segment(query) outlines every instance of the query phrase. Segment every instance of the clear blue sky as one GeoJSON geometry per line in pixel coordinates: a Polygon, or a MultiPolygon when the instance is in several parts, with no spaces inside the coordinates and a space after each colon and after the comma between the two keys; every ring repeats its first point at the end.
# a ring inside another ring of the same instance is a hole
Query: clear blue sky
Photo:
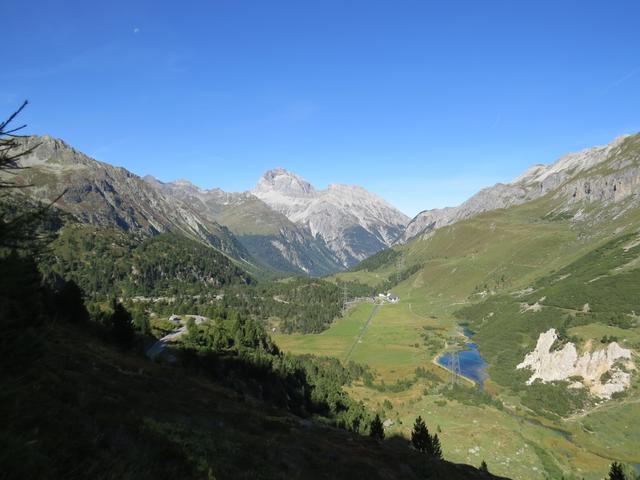
{"type": "Polygon", "coordinates": [[[5,114],[27,97],[32,103],[23,116],[31,132],[58,136],[98,159],[167,180],[186,177],[198,185],[236,191],[251,188],[263,171],[279,165],[297,172],[321,188],[332,182],[359,184],[383,196],[410,216],[425,208],[457,204],[483,186],[512,179],[531,163],[549,163],[565,152],[607,142],[619,134],[640,131],[640,1],[618,1],[346,1],[156,1],[61,1],[6,1],[0,9],[3,20],[3,63],[0,69],[0,105],[5,114]]]}

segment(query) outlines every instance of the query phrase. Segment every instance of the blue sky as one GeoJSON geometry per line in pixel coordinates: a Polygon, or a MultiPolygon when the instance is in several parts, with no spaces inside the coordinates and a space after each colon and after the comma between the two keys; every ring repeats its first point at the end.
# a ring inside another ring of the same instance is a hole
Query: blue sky
{"type": "Polygon", "coordinates": [[[632,1],[356,1],[130,1],[90,2],[5,2],[2,8],[5,61],[0,69],[0,105],[5,114],[26,98],[32,103],[22,117],[32,133],[56,135],[98,159],[165,180],[186,178],[201,186],[236,191],[250,189],[265,170],[278,166],[289,168],[321,188],[330,183],[357,183],[379,194],[411,216],[424,209],[458,204],[483,186],[512,179],[532,163],[549,163],[565,152],[607,142],[619,134],[640,131],[640,2],[632,1]]]}

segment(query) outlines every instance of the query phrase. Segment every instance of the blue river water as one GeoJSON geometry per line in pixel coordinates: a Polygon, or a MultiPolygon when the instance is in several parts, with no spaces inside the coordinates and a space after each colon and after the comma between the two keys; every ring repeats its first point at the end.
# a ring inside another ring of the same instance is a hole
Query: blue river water
{"type": "MultiPolygon", "coordinates": [[[[477,344],[468,341],[463,349],[458,351],[460,371],[461,375],[470,379],[477,383],[480,388],[482,388],[484,381],[488,376],[486,372],[487,363],[482,357],[478,349],[477,344]]],[[[450,370],[451,358],[449,354],[442,354],[437,360],[438,364],[450,370]]],[[[473,336],[473,332],[466,327],[463,327],[464,334],[469,338],[473,336]]]]}

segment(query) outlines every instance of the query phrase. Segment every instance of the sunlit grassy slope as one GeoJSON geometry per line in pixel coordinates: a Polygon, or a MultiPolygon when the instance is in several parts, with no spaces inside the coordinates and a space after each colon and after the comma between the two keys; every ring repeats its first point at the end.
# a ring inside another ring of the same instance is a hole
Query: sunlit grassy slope
{"type": "MultiPolygon", "coordinates": [[[[476,305],[481,309],[494,299],[525,289],[561,270],[614,238],[636,231],[640,223],[640,214],[637,209],[625,210],[620,204],[617,217],[587,205],[582,221],[571,220],[580,206],[569,212],[559,212],[559,200],[549,196],[525,205],[486,213],[439,230],[426,239],[418,239],[393,249],[404,255],[405,270],[420,264],[419,270],[391,290],[401,298],[399,304],[382,306],[353,350],[350,359],[372,366],[388,385],[400,379],[414,379],[415,367],[423,367],[441,381],[419,379],[409,388],[399,392],[359,386],[352,393],[396,422],[390,429],[407,434],[416,415],[424,415],[430,428],[441,427],[445,455],[455,461],[478,462],[485,458],[494,472],[523,479],[548,478],[601,478],[613,459],[634,463],[640,462],[637,446],[640,427],[633,419],[638,412],[637,395],[634,390],[628,399],[609,403],[582,417],[554,420],[531,411],[500,377],[500,384],[490,379],[484,388],[503,404],[502,408],[492,405],[471,405],[443,396],[442,387],[448,376],[432,360],[461,333],[460,323],[470,321],[478,331],[476,338],[491,364],[499,358],[490,352],[504,352],[512,359],[531,344],[509,336],[510,325],[508,315],[493,327],[503,341],[493,341],[467,309],[469,319],[459,313],[462,309],[476,305]],[[390,401],[394,408],[385,408],[384,400],[390,401]]],[[[322,334],[309,336],[278,336],[277,341],[284,349],[297,352],[331,354],[343,359],[356,340],[372,306],[362,303],[322,334]]],[[[334,276],[336,280],[357,281],[373,286],[396,276],[397,257],[371,270],[345,272],[334,276]]],[[[574,327],[569,333],[583,337],[622,334],[616,328],[597,323],[574,327]]],[[[622,269],[627,272],[639,266],[629,258],[622,269]]],[[[638,334],[637,330],[624,330],[633,344],[638,334]]]]}

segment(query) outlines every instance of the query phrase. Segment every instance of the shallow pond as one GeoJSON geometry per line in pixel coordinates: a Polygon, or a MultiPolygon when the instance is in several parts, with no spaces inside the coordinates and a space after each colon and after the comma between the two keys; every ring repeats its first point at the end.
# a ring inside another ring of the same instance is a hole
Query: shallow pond
{"type": "MultiPolygon", "coordinates": [[[[470,342],[465,343],[465,348],[458,351],[459,364],[461,375],[474,381],[482,388],[484,381],[488,376],[486,372],[487,363],[482,357],[478,349],[477,344],[470,342]]],[[[450,370],[451,358],[451,354],[442,354],[437,360],[438,364],[450,370]]],[[[467,327],[465,325],[463,328],[464,335],[469,338],[473,336],[474,332],[467,327]]]]}

